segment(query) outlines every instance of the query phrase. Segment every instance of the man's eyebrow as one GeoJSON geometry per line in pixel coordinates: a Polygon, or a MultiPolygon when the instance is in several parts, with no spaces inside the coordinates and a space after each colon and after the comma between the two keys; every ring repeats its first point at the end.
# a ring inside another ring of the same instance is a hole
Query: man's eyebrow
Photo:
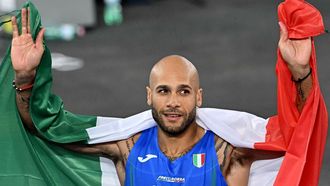
{"type": "MultiPolygon", "coordinates": [[[[192,87],[186,84],[182,84],[178,86],[177,89],[192,89],[192,87]]],[[[155,88],[158,89],[170,89],[170,87],[166,85],[159,85],[155,88]]]]}
{"type": "Polygon", "coordinates": [[[158,89],[167,89],[170,88],[166,85],[159,85],[155,88],[158,89]]]}
{"type": "Polygon", "coordinates": [[[187,89],[192,89],[192,87],[186,84],[182,84],[178,86],[178,89],[184,89],[189,88],[187,89]]]}

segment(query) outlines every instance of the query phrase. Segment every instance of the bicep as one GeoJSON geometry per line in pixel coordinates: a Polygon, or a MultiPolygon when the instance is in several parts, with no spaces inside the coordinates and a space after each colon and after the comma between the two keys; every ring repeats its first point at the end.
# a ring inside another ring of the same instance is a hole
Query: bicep
{"type": "Polygon", "coordinates": [[[240,162],[236,161],[233,159],[231,159],[230,164],[230,166],[225,175],[225,177],[226,181],[229,186],[247,186],[249,178],[251,164],[243,164],[240,162]]]}
{"type": "Polygon", "coordinates": [[[280,152],[270,151],[251,149],[245,148],[235,148],[232,153],[230,157],[230,162],[228,168],[224,174],[225,177],[228,184],[229,185],[247,185],[248,183],[250,171],[251,166],[254,161],[259,160],[271,159],[280,157],[284,155],[284,152],[280,152]]]}
{"type": "Polygon", "coordinates": [[[244,160],[253,162],[259,160],[264,160],[278,158],[285,155],[285,152],[283,151],[271,151],[254,149],[244,148],[235,148],[233,155],[235,159],[244,159],[244,160]]]}
{"type": "Polygon", "coordinates": [[[263,160],[272,159],[281,157],[285,155],[285,152],[283,151],[269,151],[263,150],[249,149],[249,151],[248,151],[250,158],[251,156],[252,161],[263,160]]]}
{"type": "Polygon", "coordinates": [[[246,186],[248,182],[249,172],[250,166],[240,155],[238,150],[237,152],[235,148],[229,143],[222,139],[218,137],[216,137],[215,142],[215,147],[217,155],[220,168],[222,173],[225,178],[228,185],[241,186],[246,186]]]}
{"type": "Polygon", "coordinates": [[[246,150],[248,151],[248,149],[245,149],[235,148],[232,152],[230,156],[230,159],[228,167],[224,174],[226,180],[228,184],[228,185],[243,186],[249,185],[248,184],[249,176],[250,172],[250,168],[252,163],[252,161],[249,155],[249,153],[246,154],[246,150]]]}

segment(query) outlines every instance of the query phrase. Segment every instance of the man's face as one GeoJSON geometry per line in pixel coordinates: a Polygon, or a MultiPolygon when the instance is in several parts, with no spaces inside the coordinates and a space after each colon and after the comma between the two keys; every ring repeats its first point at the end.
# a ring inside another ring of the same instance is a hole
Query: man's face
{"type": "Polygon", "coordinates": [[[202,100],[202,92],[199,88],[191,74],[179,70],[177,71],[175,70],[168,73],[165,71],[161,72],[154,76],[153,82],[151,86],[147,88],[148,100],[148,104],[152,107],[152,111],[153,117],[162,131],[172,136],[178,135],[185,131],[191,123],[195,122],[196,112],[196,106],[201,106],[202,100]]]}

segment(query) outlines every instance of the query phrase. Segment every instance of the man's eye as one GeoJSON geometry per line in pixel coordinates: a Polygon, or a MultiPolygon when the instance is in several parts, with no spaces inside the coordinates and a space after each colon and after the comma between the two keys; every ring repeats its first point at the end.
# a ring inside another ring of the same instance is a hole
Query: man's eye
{"type": "Polygon", "coordinates": [[[190,94],[190,91],[188,90],[180,90],[180,94],[182,95],[186,95],[190,94]]]}
{"type": "Polygon", "coordinates": [[[169,91],[165,89],[161,89],[156,92],[162,94],[167,94],[168,92],[169,91]]]}

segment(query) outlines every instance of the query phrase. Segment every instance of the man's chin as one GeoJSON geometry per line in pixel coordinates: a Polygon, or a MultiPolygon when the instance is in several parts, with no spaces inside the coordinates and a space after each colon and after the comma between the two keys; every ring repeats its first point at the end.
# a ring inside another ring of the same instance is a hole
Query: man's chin
{"type": "Polygon", "coordinates": [[[191,123],[193,123],[195,118],[195,110],[193,110],[186,118],[186,115],[182,114],[177,114],[169,113],[157,112],[156,109],[152,108],[152,115],[157,124],[161,131],[171,136],[177,136],[183,133],[187,130],[191,123]]]}
{"type": "Polygon", "coordinates": [[[160,125],[159,124],[160,129],[164,132],[169,135],[174,136],[178,135],[184,132],[187,128],[183,126],[182,127],[182,123],[167,123],[167,122],[160,125]]]}
{"type": "Polygon", "coordinates": [[[181,125],[180,123],[173,123],[165,122],[164,124],[163,122],[163,127],[161,127],[169,130],[179,130],[179,129],[181,125]]]}
{"type": "Polygon", "coordinates": [[[184,132],[179,129],[181,128],[175,128],[171,127],[167,128],[168,127],[163,128],[165,127],[160,127],[161,131],[165,133],[170,136],[176,136],[184,132]]]}

